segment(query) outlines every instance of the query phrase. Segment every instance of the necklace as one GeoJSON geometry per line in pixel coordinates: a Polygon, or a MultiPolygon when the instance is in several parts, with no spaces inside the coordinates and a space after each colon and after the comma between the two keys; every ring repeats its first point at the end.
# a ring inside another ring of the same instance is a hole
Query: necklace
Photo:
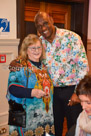
{"type": "Polygon", "coordinates": [[[28,68],[33,72],[31,73],[35,73],[37,80],[37,81],[34,88],[43,90],[46,94],[46,96],[42,98],[45,105],[45,109],[47,113],[49,110],[49,104],[51,99],[50,92],[51,88],[53,91],[53,85],[51,80],[44,65],[42,64],[41,63],[41,68],[39,68],[35,66],[30,62],[28,64],[28,68]]]}

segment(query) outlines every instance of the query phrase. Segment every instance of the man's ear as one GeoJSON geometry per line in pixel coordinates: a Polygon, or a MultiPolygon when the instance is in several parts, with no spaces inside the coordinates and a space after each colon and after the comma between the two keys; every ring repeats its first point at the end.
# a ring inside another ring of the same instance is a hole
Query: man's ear
{"type": "Polygon", "coordinates": [[[38,30],[37,32],[37,36],[40,37],[41,35],[38,30]]]}
{"type": "Polygon", "coordinates": [[[53,25],[54,23],[54,21],[52,17],[50,17],[50,21],[53,25]]]}

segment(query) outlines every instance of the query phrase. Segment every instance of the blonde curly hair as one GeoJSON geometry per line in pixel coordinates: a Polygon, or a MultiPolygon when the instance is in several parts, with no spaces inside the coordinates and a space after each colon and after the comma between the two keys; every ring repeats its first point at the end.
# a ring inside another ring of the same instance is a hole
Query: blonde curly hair
{"type": "MultiPolygon", "coordinates": [[[[19,56],[22,59],[27,61],[28,58],[28,55],[27,55],[27,49],[28,49],[28,46],[32,45],[32,44],[35,44],[37,41],[40,41],[41,45],[43,44],[41,43],[41,39],[39,39],[39,37],[36,35],[35,34],[30,34],[28,35],[24,38],[23,42],[22,41],[21,48],[20,48],[19,56]]],[[[43,52],[44,52],[44,48],[42,48],[42,54],[40,60],[42,60],[43,59],[43,52]]],[[[43,46],[42,46],[43,47],[43,46]]]]}

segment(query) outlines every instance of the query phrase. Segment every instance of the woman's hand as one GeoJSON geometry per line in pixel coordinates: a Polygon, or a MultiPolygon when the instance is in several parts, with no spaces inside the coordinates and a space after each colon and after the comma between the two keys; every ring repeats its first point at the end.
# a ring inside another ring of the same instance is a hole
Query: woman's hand
{"type": "Polygon", "coordinates": [[[45,96],[47,94],[45,92],[40,89],[32,89],[31,96],[33,97],[40,98],[45,96]]]}
{"type": "Polygon", "coordinates": [[[70,99],[68,103],[68,106],[72,106],[76,104],[80,103],[80,101],[77,95],[75,94],[77,93],[73,93],[73,94],[70,99]]]}

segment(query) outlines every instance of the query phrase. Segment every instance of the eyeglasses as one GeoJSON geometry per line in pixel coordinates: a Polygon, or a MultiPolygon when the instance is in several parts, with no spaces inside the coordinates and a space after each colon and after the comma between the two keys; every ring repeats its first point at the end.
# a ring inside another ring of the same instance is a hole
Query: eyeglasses
{"type": "Polygon", "coordinates": [[[39,47],[27,47],[32,50],[31,51],[41,50],[42,48],[42,46],[37,46],[39,47]]]}

